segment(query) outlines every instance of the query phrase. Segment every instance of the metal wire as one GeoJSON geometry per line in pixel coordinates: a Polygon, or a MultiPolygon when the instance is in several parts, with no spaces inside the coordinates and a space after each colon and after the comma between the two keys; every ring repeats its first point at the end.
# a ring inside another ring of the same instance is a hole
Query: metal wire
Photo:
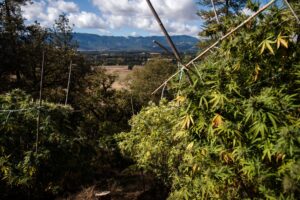
{"type": "Polygon", "coordinates": [[[167,85],[166,83],[162,90],[161,97],[162,100],[164,97],[164,93],[167,86],[167,85]]]}
{"type": "Polygon", "coordinates": [[[14,109],[0,110],[0,113],[4,113],[9,112],[10,113],[19,112],[23,112],[33,110],[37,110],[43,107],[32,107],[34,108],[20,109],[14,109]]]}
{"type": "Polygon", "coordinates": [[[12,109],[8,110],[10,109],[4,110],[0,110],[0,113],[8,113],[5,119],[4,125],[5,123],[6,125],[8,121],[11,115],[11,114],[16,113],[18,113],[30,111],[38,110],[43,107],[31,107],[33,108],[21,109],[12,109]]]}

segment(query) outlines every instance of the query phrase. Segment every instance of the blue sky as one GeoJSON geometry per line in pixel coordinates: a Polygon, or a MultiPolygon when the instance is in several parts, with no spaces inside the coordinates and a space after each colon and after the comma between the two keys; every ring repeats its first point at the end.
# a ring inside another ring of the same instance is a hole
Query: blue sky
{"type": "MultiPolygon", "coordinates": [[[[26,19],[26,23],[32,23],[37,20],[42,26],[48,27],[52,27],[55,21],[61,13],[66,13],[72,25],[74,23],[74,31],[78,32],[93,33],[101,35],[128,36],[137,36],[162,35],[158,25],[153,16],[145,0],[32,0],[32,3],[22,7],[23,15],[26,19]]],[[[171,35],[186,35],[197,36],[201,28],[201,20],[199,16],[197,16],[198,4],[196,4],[197,0],[151,0],[167,29],[171,35]]],[[[256,0],[264,3],[268,0],[256,0]]]]}
{"type": "MultiPolygon", "coordinates": [[[[151,13],[145,0],[32,0],[33,4],[29,4],[22,7],[23,15],[28,23],[34,22],[36,20],[42,24],[40,25],[51,27],[58,15],[62,13],[66,13],[71,23],[75,25],[74,31],[79,32],[95,33],[101,35],[143,36],[152,35],[161,35],[158,25],[151,13]]],[[[197,7],[196,0],[152,0],[153,4],[166,26],[169,32],[173,35],[180,35],[184,34],[189,35],[196,36],[201,28],[201,19],[196,15],[197,7]]]]}

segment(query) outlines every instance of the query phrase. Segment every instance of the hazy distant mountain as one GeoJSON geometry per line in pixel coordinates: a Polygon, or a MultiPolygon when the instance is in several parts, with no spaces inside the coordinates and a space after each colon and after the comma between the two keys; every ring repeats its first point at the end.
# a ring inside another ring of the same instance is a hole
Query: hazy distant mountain
{"type": "MultiPolygon", "coordinates": [[[[160,36],[138,37],[126,37],[106,36],[102,36],[94,34],[80,33],[74,33],[74,38],[78,43],[80,51],[144,51],[159,52],[164,51],[159,47],[153,43],[153,39],[157,41],[168,47],[167,43],[164,37],[160,36]]],[[[181,52],[185,52],[192,51],[192,52],[197,51],[196,46],[198,42],[198,39],[190,36],[183,35],[181,36],[173,36],[172,38],[177,47],[181,52]]]]}

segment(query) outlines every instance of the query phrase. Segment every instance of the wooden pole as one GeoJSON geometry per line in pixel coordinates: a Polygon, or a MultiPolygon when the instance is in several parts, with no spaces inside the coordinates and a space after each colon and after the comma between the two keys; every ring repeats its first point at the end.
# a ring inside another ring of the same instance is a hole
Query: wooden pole
{"type": "Polygon", "coordinates": [[[217,23],[220,24],[220,23],[217,13],[214,2],[214,0],[211,0],[211,2],[214,12],[217,23]]]}
{"type": "MultiPolygon", "coordinates": [[[[219,43],[227,38],[238,30],[259,14],[265,10],[273,4],[276,0],[271,0],[270,2],[261,8],[255,13],[243,22],[238,26],[223,36],[217,41],[201,53],[196,57],[190,61],[190,62],[185,65],[186,69],[188,69],[190,65],[191,65],[196,61],[203,56],[212,49],[216,47],[219,43]]],[[[178,71],[170,77],[157,88],[152,94],[154,94],[166,84],[180,72],[180,70],[178,71]]]]}
{"type": "Polygon", "coordinates": [[[66,94],[65,105],[67,105],[68,101],[69,94],[70,88],[71,77],[72,71],[72,59],[70,62],[69,70],[68,81],[66,94]]]}
{"type": "Polygon", "coordinates": [[[153,93],[152,91],[152,95],[159,91],[162,87],[163,87],[171,80],[181,72],[181,70],[179,70],[175,73],[162,83],[162,85],[157,88],[153,93]]]}
{"type": "MultiPolygon", "coordinates": [[[[178,51],[175,45],[167,31],[160,18],[153,6],[150,0],[146,0],[148,5],[157,21],[160,27],[166,38],[168,43],[170,46],[172,50],[174,55],[178,62],[182,64],[182,61],[178,51]]],[[[187,70],[185,70],[185,72],[191,85],[193,84],[193,82],[190,75],[189,74],[187,70]]]]}
{"type": "Polygon", "coordinates": [[[168,33],[161,20],[153,6],[150,0],[146,0],[152,12],[158,23],[166,38],[168,43],[170,46],[175,56],[178,61],[181,61],[181,59],[178,51],[176,47],[168,33]]]}
{"type": "Polygon", "coordinates": [[[154,43],[160,47],[162,49],[168,54],[171,54],[171,52],[163,45],[157,41],[155,40],[153,40],[153,44],[154,43]]]}
{"type": "Polygon", "coordinates": [[[131,93],[131,105],[132,113],[133,117],[135,114],[134,110],[133,97],[131,93]]]}
{"type": "Polygon", "coordinates": [[[44,71],[45,56],[45,52],[43,49],[42,59],[42,63],[40,75],[40,86],[39,97],[38,110],[37,125],[36,142],[36,154],[38,151],[39,134],[40,132],[40,111],[42,104],[42,95],[43,87],[44,71]]]}

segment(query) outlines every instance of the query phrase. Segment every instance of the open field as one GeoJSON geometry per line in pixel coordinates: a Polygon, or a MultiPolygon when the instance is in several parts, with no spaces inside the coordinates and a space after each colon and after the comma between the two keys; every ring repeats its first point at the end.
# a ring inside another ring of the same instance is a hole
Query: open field
{"type": "MultiPolygon", "coordinates": [[[[115,82],[112,87],[115,89],[119,90],[122,89],[127,88],[127,83],[128,79],[127,77],[133,72],[132,70],[128,70],[128,66],[126,65],[122,65],[118,66],[116,65],[114,66],[103,66],[107,71],[107,73],[112,74],[117,76],[117,78],[115,82]]],[[[134,66],[134,68],[143,67],[141,66],[134,66]]]]}

